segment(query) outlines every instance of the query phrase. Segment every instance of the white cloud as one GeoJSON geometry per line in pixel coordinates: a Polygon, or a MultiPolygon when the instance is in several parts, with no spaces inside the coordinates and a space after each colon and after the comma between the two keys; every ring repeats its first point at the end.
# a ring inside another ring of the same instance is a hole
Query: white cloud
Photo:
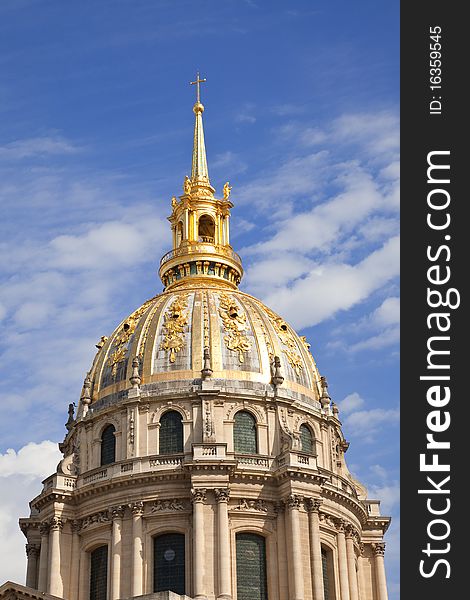
{"type": "Polygon", "coordinates": [[[356,411],[347,416],[343,423],[346,430],[350,431],[352,436],[356,438],[360,438],[365,442],[369,443],[373,441],[380,430],[385,426],[396,425],[399,420],[399,410],[395,409],[373,408],[374,409],[356,411]]]}
{"type": "Polygon", "coordinates": [[[7,160],[16,160],[34,157],[41,157],[51,155],[63,155],[72,154],[77,152],[81,149],[72,144],[64,138],[58,136],[52,137],[47,136],[45,137],[39,137],[20,140],[15,141],[0,147],[0,158],[7,160]]]}
{"type": "Polygon", "coordinates": [[[357,392],[353,392],[345,397],[343,400],[338,403],[338,405],[342,413],[349,413],[364,405],[365,401],[357,392]]]}
{"type": "Polygon", "coordinates": [[[379,249],[366,256],[362,261],[355,265],[343,263],[335,264],[324,263],[313,269],[303,279],[298,279],[289,287],[279,288],[272,294],[268,294],[264,299],[268,305],[274,308],[296,327],[300,328],[314,325],[334,315],[339,311],[348,309],[365,299],[373,292],[398,275],[399,269],[399,240],[397,236],[389,240],[379,249]]]}
{"type": "Polygon", "coordinates": [[[31,442],[21,448],[17,452],[13,449],[7,449],[5,453],[0,455],[0,477],[7,477],[11,475],[24,476],[29,476],[43,478],[54,472],[57,464],[62,457],[58,449],[57,443],[47,440],[37,443],[31,442]]]}
{"type": "Polygon", "coordinates": [[[18,519],[29,515],[28,501],[38,495],[42,488],[40,481],[54,472],[58,463],[62,456],[59,451],[56,443],[47,440],[39,443],[30,443],[20,449],[16,452],[11,449],[0,455],[0,485],[4,492],[0,496],[0,581],[11,580],[20,583],[25,582],[26,560],[24,545],[26,541],[18,526],[18,519]]]}
{"type": "Polygon", "coordinates": [[[386,326],[398,324],[400,319],[400,301],[398,297],[389,297],[379,306],[371,316],[372,320],[379,325],[386,326]]]}

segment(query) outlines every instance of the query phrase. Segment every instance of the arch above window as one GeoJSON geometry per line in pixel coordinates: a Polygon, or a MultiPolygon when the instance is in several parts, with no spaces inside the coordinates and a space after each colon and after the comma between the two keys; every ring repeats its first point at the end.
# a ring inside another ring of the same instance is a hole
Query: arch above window
{"type": "Polygon", "coordinates": [[[257,454],[258,452],[256,421],[252,414],[246,411],[240,411],[235,414],[234,423],[234,449],[235,453],[246,454],[257,454]]]}
{"type": "Polygon", "coordinates": [[[116,458],[115,454],[116,450],[115,427],[111,424],[105,427],[102,433],[101,438],[101,460],[100,464],[103,466],[115,462],[116,458]]]}
{"type": "Polygon", "coordinates": [[[310,427],[306,424],[302,424],[299,431],[300,435],[301,451],[307,453],[314,454],[315,450],[314,440],[314,436],[310,427]]]}
{"type": "Polygon", "coordinates": [[[182,415],[176,411],[167,411],[160,417],[159,444],[159,454],[168,454],[181,453],[184,451],[183,444],[183,434],[182,415]]]}

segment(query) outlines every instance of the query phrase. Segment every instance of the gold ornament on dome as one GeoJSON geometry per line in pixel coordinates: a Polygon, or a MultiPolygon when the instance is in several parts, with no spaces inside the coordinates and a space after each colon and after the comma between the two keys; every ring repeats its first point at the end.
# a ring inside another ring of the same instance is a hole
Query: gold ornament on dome
{"type": "Polygon", "coordinates": [[[242,313],[240,309],[233,299],[227,294],[221,293],[219,296],[220,303],[219,312],[223,322],[224,328],[227,334],[223,337],[227,348],[238,353],[239,362],[244,363],[244,353],[249,352],[251,348],[252,344],[246,333],[248,327],[246,314],[242,313]]]}
{"type": "Polygon", "coordinates": [[[183,187],[184,194],[189,195],[191,191],[191,181],[189,177],[187,176],[185,176],[183,187]]]}
{"type": "Polygon", "coordinates": [[[163,327],[164,331],[164,338],[160,345],[160,349],[169,353],[169,359],[171,363],[175,362],[177,353],[183,349],[185,345],[185,341],[183,333],[185,327],[188,323],[188,298],[189,294],[182,294],[170,305],[165,314],[163,327]]]}
{"type": "Polygon", "coordinates": [[[114,339],[114,352],[109,356],[108,361],[112,368],[112,376],[115,377],[117,372],[118,364],[123,361],[126,357],[128,347],[128,343],[137,326],[139,319],[146,310],[153,299],[146,302],[129,316],[119,329],[114,339]]]}
{"type": "Polygon", "coordinates": [[[282,318],[277,315],[267,307],[263,307],[265,311],[268,315],[274,328],[278,335],[281,341],[288,348],[283,348],[283,351],[287,358],[289,363],[299,377],[303,368],[303,362],[298,350],[294,335],[290,330],[288,326],[282,318]]]}

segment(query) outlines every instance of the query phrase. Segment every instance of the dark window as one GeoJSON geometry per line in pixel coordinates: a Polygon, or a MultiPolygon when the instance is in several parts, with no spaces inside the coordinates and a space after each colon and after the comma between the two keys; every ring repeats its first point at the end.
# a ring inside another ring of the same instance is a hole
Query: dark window
{"type": "Polygon", "coordinates": [[[312,432],[308,426],[304,424],[300,425],[300,430],[301,450],[304,452],[313,454],[314,449],[312,432]]]}
{"type": "Polygon", "coordinates": [[[170,454],[183,452],[183,431],[182,418],[181,414],[175,411],[171,411],[164,413],[160,420],[159,443],[159,454],[170,454]]]}
{"type": "Polygon", "coordinates": [[[101,440],[101,465],[106,465],[115,462],[115,444],[116,442],[114,432],[115,434],[115,428],[112,424],[105,427],[102,433],[101,440]]]}
{"type": "Polygon", "coordinates": [[[256,422],[253,416],[249,413],[244,411],[236,412],[234,426],[234,447],[235,453],[252,454],[257,454],[257,437],[256,422]]]}
{"type": "Polygon", "coordinates": [[[203,242],[214,243],[215,235],[215,227],[213,219],[207,215],[204,215],[200,217],[198,224],[198,241],[203,242]]]}
{"type": "Polygon", "coordinates": [[[154,592],[165,591],[169,590],[181,595],[185,595],[185,535],[177,533],[167,533],[154,538],[154,592]]]}
{"type": "Polygon", "coordinates": [[[324,600],[330,600],[329,575],[328,554],[324,549],[321,550],[322,562],[323,578],[324,596],[324,600]]]}
{"type": "Polygon", "coordinates": [[[251,533],[238,533],[236,536],[236,561],[237,583],[237,600],[267,600],[266,558],[265,539],[261,536],[251,533]]]}
{"type": "Polygon", "coordinates": [[[107,570],[108,550],[108,546],[101,546],[92,551],[90,557],[90,600],[106,600],[107,596],[107,570]]]}

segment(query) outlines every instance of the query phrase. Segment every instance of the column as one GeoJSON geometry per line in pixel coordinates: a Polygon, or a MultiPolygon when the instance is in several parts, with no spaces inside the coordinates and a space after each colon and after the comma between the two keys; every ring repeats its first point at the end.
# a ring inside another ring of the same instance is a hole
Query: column
{"type": "Polygon", "coordinates": [[[80,554],[79,577],[80,582],[79,589],[78,600],[89,600],[90,592],[90,585],[89,562],[89,555],[85,550],[81,550],[80,554]]]}
{"type": "Polygon", "coordinates": [[[144,509],[143,502],[137,502],[130,505],[132,512],[132,534],[133,538],[132,545],[132,597],[143,595],[143,557],[142,534],[142,517],[144,509]]]}
{"type": "Polygon", "coordinates": [[[72,539],[72,549],[71,553],[72,557],[70,565],[69,599],[76,600],[78,596],[79,568],[80,554],[80,539],[79,534],[81,527],[81,521],[77,520],[71,521],[72,539]]]}
{"type": "Polygon", "coordinates": [[[321,429],[321,433],[323,452],[323,467],[330,470],[331,468],[330,448],[329,444],[328,427],[326,422],[322,421],[320,425],[321,429]]]}
{"type": "Polygon", "coordinates": [[[229,528],[228,511],[229,489],[225,488],[214,489],[217,502],[217,519],[218,553],[218,599],[231,599],[231,581],[230,558],[230,543],[229,528]]]}
{"type": "Polygon", "coordinates": [[[200,488],[198,489],[192,489],[193,515],[193,595],[195,599],[205,599],[206,595],[204,589],[204,563],[205,559],[204,528],[204,502],[206,499],[206,488],[200,488]]]}
{"type": "Polygon", "coordinates": [[[292,574],[293,588],[292,600],[303,600],[304,596],[304,587],[302,563],[302,550],[300,532],[299,511],[302,499],[300,495],[292,495],[287,498],[287,520],[289,531],[291,548],[287,552],[289,560],[289,566],[292,574]]]}
{"type": "Polygon", "coordinates": [[[60,542],[61,532],[63,526],[63,522],[60,517],[54,516],[50,522],[50,541],[50,566],[48,580],[48,592],[53,595],[62,598],[63,596],[63,588],[61,572],[60,542]]]}
{"type": "Polygon", "coordinates": [[[230,244],[229,222],[229,215],[228,213],[225,217],[225,234],[226,232],[225,244],[228,245],[230,244]]]}
{"type": "Polygon", "coordinates": [[[41,523],[39,528],[41,537],[40,554],[39,563],[38,586],[38,590],[42,592],[47,592],[48,559],[49,543],[49,523],[44,522],[41,523]]]}
{"type": "Polygon", "coordinates": [[[354,546],[354,528],[351,526],[347,526],[346,531],[346,548],[348,568],[349,584],[350,600],[359,600],[358,583],[357,573],[356,568],[356,562],[354,546]]]}
{"type": "Polygon", "coordinates": [[[277,515],[277,563],[279,579],[278,583],[279,587],[279,598],[288,598],[288,575],[286,561],[286,551],[285,528],[285,506],[284,502],[280,501],[276,503],[275,507],[277,515]]]}
{"type": "Polygon", "coordinates": [[[378,600],[388,600],[388,595],[387,591],[386,582],[384,561],[385,543],[383,542],[372,544],[375,555],[375,568],[376,574],[377,588],[378,600]]]}
{"type": "Polygon", "coordinates": [[[309,531],[310,537],[312,582],[313,600],[324,600],[323,571],[320,536],[320,531],[319,510],[323,501],[321,499],[307,498],[307,507],[309,514],[309,531]]]}
{"type": "Polygon", "coordinates": [[[37,567],[38,559],[40,551],[40,547],[38,544],[28,543],[26,545],[27,563],[26,586],[37,590],[37,567]]]}
{"type": "Polygon", "coordinates": [[[349,591],[348,570],[345,535],[345,527],[346,523],[342,520],[338,520],[337,525],[337,537],[338,559],[338,563],[340,587],[341,600],[350,600],[349,591]]]}
{"type": "Polygon", "coordinates": [[[121,560],[122,544],[121,540],[122,524],[122,520],[124,513],[124,506],[117,506],[111,508],[112,518],[112,529],[111,552],[111,591],[110,596],[111,600],[118,600],[120,596],[121,566],[121,560]]]}

